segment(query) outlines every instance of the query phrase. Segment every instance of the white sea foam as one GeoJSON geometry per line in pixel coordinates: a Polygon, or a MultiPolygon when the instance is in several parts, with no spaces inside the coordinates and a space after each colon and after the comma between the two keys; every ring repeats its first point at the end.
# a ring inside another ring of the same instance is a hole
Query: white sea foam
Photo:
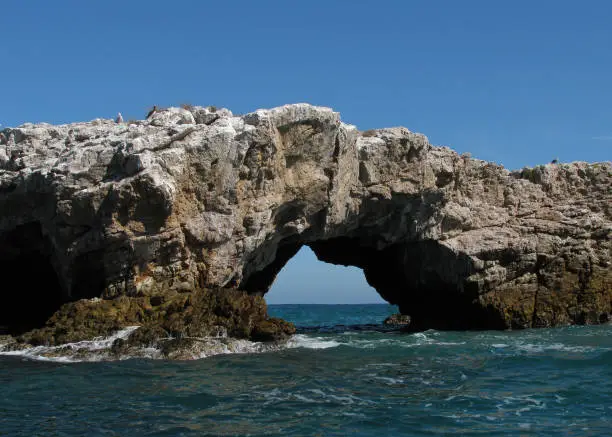
{"type": "Polygon", "coordinates": [[[395,378],[383,376],[379,376],[370,374],[366,376],[368,376],[372,377],[374,379],[382,382],[387,384],[388,385],[395,385],[404,383],[404,380],[400,378],[395,378]]]}
{"type": "MultiPolygon", "coordinates": [[[[560,395],[556,394],[554,395],[556,403],[562,403],[566,398],[560,395]]],[[[612,408],[612,407],[608,407],[611,408],[612,408]]]]}
{"type": "Polygon", "coordinates": [[[99,337],[92,340],[69,343],[58,346],[39,346],[18,350],[4,351],[0,352],[0,355],[21,357],[36,360],[62,362],[97,361],[108,359],[107,352],[117,339],[125,339],[140,326],[130,326],[119,331],[108,337],[99,337]]]}
{"type": "Polygon", "coordinates": [[[458,346],[465,345],[466,341],[441,341],[436,338],[438,332],[430,332],[426,333],[419,333],[406,336],[388,336],[373,338],[363,338],[363,335],[352,333],[341,333],[339,342],[328,337],[315,337],[299,334],[293,337],[300,347],[309,347],[306,343],[311,345],[310,348],[320,348],[335,347],[341,345],[353,348],[362,349],[374,349],[382,347],[395,348],[411,348],[427,346],[458,346]]]}
{"type": "MultiPolygon", "coordinates": [[[[59,362],[90,362],[127,359],[134,358],[160,359],[168,357],[163,355],[161,350],[152,347],[142,348],[130,348],[128,355],[114,355],[111,350],[114,342],[119,339],[127,339],[139,326],[132,326],[121,330],[108,337],[102,337],[87,341],[82,341],[55,346],[37,346],[19,350],[1,351],[0,355],[20,357],[33,360],[59,362]]],[[[222,337],[208,337],[204,338],[189,338],[195,341],[191,347],[179,351],[171,358],[186,359],[199,359],[221,354],[248,353],[254,353],[278,350],[285,347],[281,344],[252,342],[247,340],[241,340],[222,337]]]]}
{"type": "Polygon", "coordinates": [[[338,342],[334,340],[330,340],[322,337],[312,337],[305,335],[300,334],[296,334],[288,341],[286,347],[291,348],[323,349],[331,348],[340,346],[342,343],[338,342]]]}
{"type": "Polygon", "coordinates": [[[440,341],[434,337],[439,337],[440,332],[436,331],[429,330],[429,331],[412,334],[410,338],[415,341],[412,343],[408,342],[403,339],[399,342],[401,347],[406,347],[406,348],[422,346],[454,346],[463,345],[467,343],[464,341],[440,341]]]}
{"type": "Polygon", "coordinates": [[[248,340],[216,337],[211,338],[194,338],[201,343],[200,347],[191,356],[185,355],[181,358],[197,359],[201,359],[217,355],[259,353],[279,350],[284,348],[283,344],[254,342],[248,340]]]}
{"type": "Polygon", "coordinates": [[[294,398],[303,402],[310,403],[316,403],[318,402],[314,399],[309,398],[303,395],[298,394],[294,394],[293,396],[294,398]]]}
{"type": "Polygon", "coordinates": [[[112,335],[108,337],[101,337],[95,338],[90,341],[82,341],[71,343],[61,346],[57,346],[54,348],[63,348],[67,347],[73,349],[84,349],[93,351],[105,349],[111,347],[115,340],[120,339],[127,339],[133,332],[139,328],[139,326],[131,326],[118,331],[112,335]]]}
{"type": "MultiPolygon", "coordinates": [[[[40,346],[14,351],[0,352],[0,355],[15,356],[31,359],[65,362],[119,360],[133,358],[159,359],[163,358],[180,359],[200,359],[222,354],[242,354],[266,352],[297,348],[312,349],[327,349],[342,346],[359,349],[441,347],[452,347],[465,345],[467,341],[441,341],[447,339],[437,331],[429,331],[406,335],[364,335],[355,332],[331,335],[296,334],[285,342],[271,343],[262,343],[233,339],[222,335],[203,338],[193,338],[194,342],[171,352],[171,355],[164,355],[160,349],[152,348],[131,348],[123,355],[118,355],[110,350],[117,339],[126,339],[139,327],[133,326],[119,331],[108,337],[51,347],[40,346]]],[[[541,343],[523,338],[502,342],[500,336],[491,336],[489,345],[490,351],[501,350],[505,353],[526,354],[544,353],[554,351],[573,353],[583,353],[601,350],[601,347],[569,345],[561,343],[541,343]]],[[[400,381],[385,381],[392,384],[400,381]]],[[[466,375],[461,375],[462,380],[466,379],[466,375]]]]}
{"type": "Polygon", "coordinates": [[[497,404],[496,407],[499,411],[513,411],[515,415],[520,416],[524,413],[533,410],[541,410],[546,409],[546,404],[543,400],[535,399],[530,395],[525,395],[521,396],[508,396],[503,399],[502,402],[497,404]]]}
{"type": "Polygon", "coordinates": [[[550,351],[570,352],[577,353],[581,353],[592,352],[603,349],[587,346],[582,346],[566,345],[561,343],[545,344],[523,343],[517,343],[516,348],[522,351],[533,353],[538,353],[550,351]]]}
{"type": "Polygon", "coordinates": [[[152,347],[137,349],[131,347],[126,355],[117,355],[111,352],[111,348],[117,339],[126,339],[139,327],[133,326],[119,331],[108,337],[91,340],[65,344],[60,346],[41,346],[13,351],[0,352],[0,355],[17,356],[29,359],[63,362],[99,361],[136,358],[159,359],[165,358],[182,359],[201,359],[222,354],[240,354],[268,352],[294,348],[317,349],[326,349],[344,346],[361,349],[372,349],[382,347],[395,347],[410,348],[424,346],[453,346],[466,344],[463,342],[446,342],[440,341],[435,337],[439,334],[433,330],[408,336],[398,336],[375,338],[364,338],[360,335],[326,336],[316,336],[298,333],[285,342],[273,343],[264,343],[233,339],[223,336],[217,336],[202,338],[192,338],[195,342],[185,348],[176,351],[169,357],[164,355],[161,350],[152,347]]]}
{"type": "Polygon", "coordinates": [[[371,349],[383,346],[385,347],[392,346],[400,343],[396,340],[388,338],[368,339],[351,338],[346,340],[342,344],[350,347],[362,349],[371,349]]]}
{"type": "MultiPolygon", "coordinates": [[[[127,339],[139,326],[132,326],[121,330],[108,337],[102,337],[91,340],[64,344],[59,346],[37,346],[18,350],[0,351],[0,356],[11,356],[34,360],[70,363],[75,362],[90,362],[127,359],[134,358],[160,359],[167,358],[160,349],[151,347],[135,349],[131,347],[127,355],[114,355],[111,350],[114,342],[118,339],[127,339]]],[[[290,348],[325,349],[339,346],[341,343],[321,337],[312,337],[304,335],[295,335],[286,342],[272,343],[266,343],[228,338],[223,336],[199,338],[187,338],[195,341],[188,347],[177,351],[169,358],[188,359],[200,359],[223,354],[242,354],[267,352],[290,348]]]]}
{"type": "Polygon", "coordinates": [[[367,406],[375,404],[376,402],[334,388],[328,387],[324,389],[298,389],[280,390],[278,387],[268,391],[253,391],[247,396],[252,397],[263,397],[265,400],[263,405],[267,406],[273,404],[284,403],[290,401],[297,401],[310,404],[322,404],[337,403],[346,406],[352,405],[367,406]]]}

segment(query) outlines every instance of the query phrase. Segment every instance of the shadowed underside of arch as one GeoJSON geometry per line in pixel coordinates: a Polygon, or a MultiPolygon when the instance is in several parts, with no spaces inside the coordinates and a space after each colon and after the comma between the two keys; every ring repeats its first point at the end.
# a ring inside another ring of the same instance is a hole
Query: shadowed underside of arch
{"type": "MultiPolygon", "coordinates": [[[[436,329],[504,329],[505,325],[502,317],[495,309],[479,299],[478,291],[465,280],[475,271],[471,259],[464,255],[458,255],[438,242],[431,240],[392,245],[380,250],[362,243],[358,238],[339,237],[331,239],[307,243],[319,260],[331,264],[362,268],[368,283],[388,302],[399,306],[401,313],[411,315],[411,329],[417,330],[436,329]]],[[[301,243],[281,243],[273,262],[264,269],[251,275],[242,287],[246,292],[264,295],[270,288],[283,266],[303,247],[301,243]]]]}

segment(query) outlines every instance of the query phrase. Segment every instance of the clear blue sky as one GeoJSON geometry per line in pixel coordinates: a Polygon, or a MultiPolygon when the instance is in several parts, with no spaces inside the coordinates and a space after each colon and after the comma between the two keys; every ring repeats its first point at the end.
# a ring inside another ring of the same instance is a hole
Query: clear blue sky
{"type": "MultiPolygon", "coordinates": [[[[4,0],[0,5],[2,24],[0,35],[0,124],[11,127],[26,121],[60,123],[114,116],[120,110],[126,118],[141,118],[150,106],[186,103],[225,106],[237,113],[299,101],[333,107],[346,121],[364,129],[401,125],[426,134],[434,144],[451,146],[457,150],[513,168],[548,162],[552,159],[598,161],[612,158],[612,2],[603,0],[575,1],[554,0],[504,2],[489,0],[405,1],[227,1],[42,1],[4,0]]],[[[348,287],[355,282],[353,301],[370,301],[377,296],[365,288],[360,271],[342,280],[348,287]]],[[[294,260],[296,272],[312,272],[313,265],[302,252],[294,260]]],[[[308,292],[300,284],[285,292],[287,299],[299,299],[308,292]]],[[[280,276],[294,271],[289,264],[280,276]]]]}

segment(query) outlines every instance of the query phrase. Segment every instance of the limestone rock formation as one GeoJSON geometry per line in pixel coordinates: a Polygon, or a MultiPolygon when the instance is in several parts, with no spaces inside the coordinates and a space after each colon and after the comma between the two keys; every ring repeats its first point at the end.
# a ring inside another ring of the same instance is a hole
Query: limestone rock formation
{"type": "Polygon", "coordinates": [[[340,120],[339,114],[327,108],[296,104],[237,116],[225,109],[194,107],[159,110],[147,120],[122,124],[103,119],[66,125],[28,124],[3,130],[0,139],[0,267],[3,285],[0,328],[17,334],[41,326],[62,303],[87,298],[148,297],[219,287],[237,288],[253,295],[264,295],[283,266],[305,244],[324,262],[362,267],[368,281],[386,300],[399,306],[402,313],[410,315],[414,329],[517,328],[604,322],[610,318],[612,295],[612,163],[551,164],[516,171],[430,145],[426,137],[401,127],[362,132],[340,120]]]}

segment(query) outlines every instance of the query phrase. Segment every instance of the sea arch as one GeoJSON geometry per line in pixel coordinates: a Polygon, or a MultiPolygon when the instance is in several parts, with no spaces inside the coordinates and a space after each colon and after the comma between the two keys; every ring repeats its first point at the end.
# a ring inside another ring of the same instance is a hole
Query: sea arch
{"type": "MultiPolygon", "coordinates": [[[[161,111],[152,119],[127,129],[105,120],[61,126],[29,125],[2,131],[0,162],[0,233],[30,234],[29,228],[15,229],[15,224],[37,223],[39,236],[28,256],[42,253],[43,262],[18,262],[22,265],[51,266],[60,284],[52,287],[65,299],[155,296],[201,289],[238,288],[252,294],[264,294],[287,261],[305,244],[323,261],[362,268],[369,284],[386,300],[412,316],[416,328],[516,328],[604,322],[610,319],[612,284],[610,264],[610,189],[612,178],[610,163],[551,164],[512,172],[500,166],[430,145],[426,137],[401,127],[360,132],[329,109],[297,104],[234,117],[228,110],[209,124],[176,122],[176,110],[161,111]]],[[[5,261],[4,274],[11,275],[14,250],[0,254],[5,261]]],[[[27,294],[36,288],[26,281],[27,294]]]]}
{"type": "Polygon", "coordinates": [[[304,246],[310,247],[320,261],[331,264],[356,267],[363,270],[367,283],[376,290],[385,301],[398,306],[402,314],[408,314],[412,317],[411,328],[416,330],[435,329],[504,329],[504,323],[499,314],[480,301],[477,287],[470,287],[468,278],[475,269],[471,257],[453,251],[439,242],[430,240],[396,243],[380,249],[373,238],[361,238],[354,236],[342,236],[323,240],[280,242],[274,261],[261,270],[251,273],[240,287],[251,294],[265,295],[270,289],[276,277],[291,258],[304,246]]]}

